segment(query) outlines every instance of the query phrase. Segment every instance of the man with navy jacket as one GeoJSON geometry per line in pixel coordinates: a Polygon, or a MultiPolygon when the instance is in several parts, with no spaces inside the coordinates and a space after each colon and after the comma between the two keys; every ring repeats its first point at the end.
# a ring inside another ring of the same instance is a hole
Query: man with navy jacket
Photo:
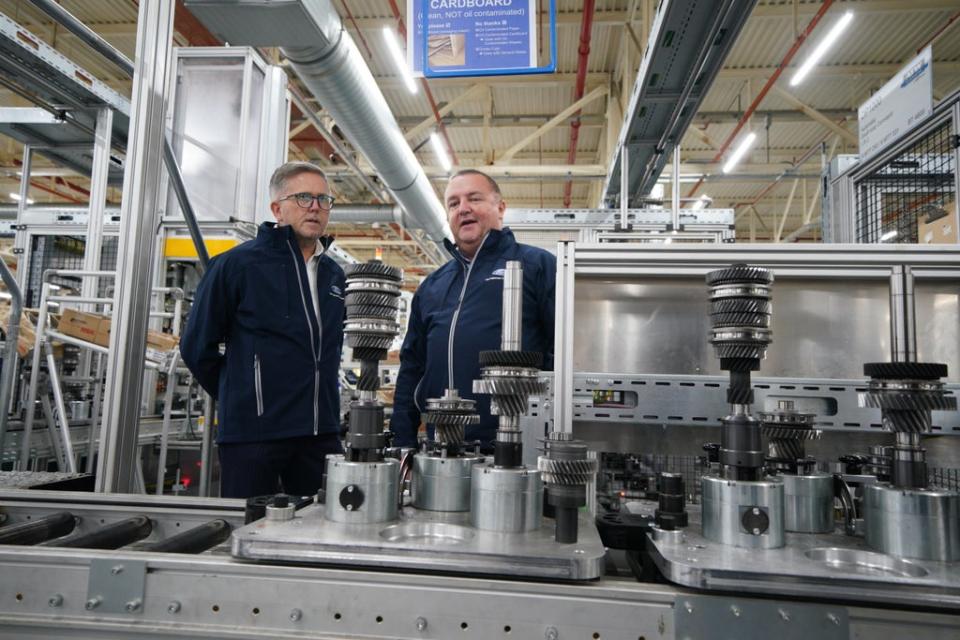
{"type": "Polygon", "coordinates": [[[523,262],[523,296],[522,349],[544,354],[543,369],[553,370],[556,258],[547,251],[516,242],[512,232],[502,226],[506,206],[497,184],[491,177],[477,170],[467,169],[458,172],[449,180],[444,199],[449,224],[456,243],[444,242],[453,258],[424,280],[414,296],[409,316],[409,325],[401,351],[391,428],[395,435],[394,445],[414,447],[427,399],[441,397],[451,381],[462,397],[476,400],[481,423],[466,428],[465,440],[480,440],[484,451],[491,450],[497,426],[497,417],[490,415],[490,396],[472,393],[472,382],[480,377],[479,351],[500,349],[503,279],[506,261],[517,260],[523,262]]]}
{"type": "Polygon", "coordinates": [[[221,496],[241,498],[284,491],[296,495],[311,495],[321,486],[326,454],[341,453],[338,377],[343,338],[345,276],[341,268],[325,253],[333,239],[324,235],[333,202],[324,173],[314,164],[290,161],[277,169],[270,180],[271,210],[277,221],[261,223],[256,237],[212,259],[198,287],[180,347],[183,360],[206,391],[218,401],[218,445],[221,468],[221,496]]]}

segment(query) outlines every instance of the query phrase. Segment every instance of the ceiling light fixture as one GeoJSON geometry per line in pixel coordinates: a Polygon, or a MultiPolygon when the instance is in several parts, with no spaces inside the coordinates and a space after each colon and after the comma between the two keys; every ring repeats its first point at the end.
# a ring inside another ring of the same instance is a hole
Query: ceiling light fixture
{"type": "Polygon", "coordinates": [[[706,194],[702,194],[694,203],[692,207],[695,210],[700,210],[706,208],[708,204],[712,203],[712,199],[706,194]]]}
{"type": "Polygon", "coordinates": [[[399,71],[406,87],[411,94],[417,94],[417,85],[409,69],[406,65],[406,59],[396,34],[390,27],[384,27],[382,33],[391,57],[399,71]]]}
{"type": "Polygon", "coordinates": [[[729,173],[739,162],[756,140],[756,133],[751,132],[744,138],[725,164],[721,170],[725,174],[729,173]]]}
{"type": "MultiPolygon", "coordinates": [[[[21,200],[21,196],[19,194],[10,192],[8,196],[15,201],[18,202],[21,200]]],[[[35,200],[27,198],[27,204],[30,205],[35,204],[35,200]]]]}
{"type": "Polygon", "coordinates": [[[789,82],[790,86],[796,86],[800,84],[834,44],[852,21],[854,15],[853,11],[847,11],[834,25],[824,38],[820,42],[809,56],[794,74],[789,82]]]}
{"type": "Polygon", "coordinates": [[[437,156],[438,160],[444,171],[448,172],[452,169],[452,164],[449,156],[442,142],[436,132],[430,133],[430,141],[435,155],[437,156]]]}

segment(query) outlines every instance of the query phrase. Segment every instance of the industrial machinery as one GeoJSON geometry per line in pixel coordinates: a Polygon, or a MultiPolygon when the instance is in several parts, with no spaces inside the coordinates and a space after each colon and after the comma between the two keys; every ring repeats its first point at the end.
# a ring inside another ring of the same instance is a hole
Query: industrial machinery
{"type": "Polygon", "coordinates": [[[331,521],[350,523],[376,523],[390,521],[396,518],[399,460],[386,458],[384,454],[389,438],[384,426],[384,406],[376,397],[380,379],[378,365],[387,355],[387,350],[400,329],[396,318],[403,271],[377,261],[348,265],[346,271],[346,319],[344,329],[347,344],[353,349],[354,357],[361,362],[361,372],[357,387],[361,397],[350,405],[349,429],[345,442],[345,454],[328,457],[324,491],[328,498],[324,516],[331,521]]]}

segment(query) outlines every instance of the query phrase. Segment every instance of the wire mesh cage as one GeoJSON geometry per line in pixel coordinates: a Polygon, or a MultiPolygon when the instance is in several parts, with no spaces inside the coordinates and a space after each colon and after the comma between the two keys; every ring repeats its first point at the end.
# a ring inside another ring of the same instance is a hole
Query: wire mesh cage
{"type": "MultiPolygon", "coordinates": [[[[38,234],[31,236],[29,247],[29,268],[24,293],[25,307],[36,307],[40,301],[40,289],[43,273],[49,269],[83,269],[86,240],[83,236],[38,234]]],[[[119,239],[116,235],[105,235],[102,239],[100,269],[106,271],[115,271],[117,263],[119,239]]],[[[52,276],[49,282],[79,293],[82,279],[72,276],[52,276]]],[[[104,297],[113,286],[113,279],[100,279],[97,296],[104,297]]]]}
{"type": "MultiPolygon", "coordinates": [[[[918,140],[889,159],[869,174],[856,181],[857,217],[857,243],[927,243],[933,239],[922,233],[929,225],[948,216],[956,217],[956,139],[952,117],[937,122],[918,140]]],[[[950,226],[956,243],[956,223],[950,226]]],[[[947,237],[939,241],[950,241],[947,237]]]]}

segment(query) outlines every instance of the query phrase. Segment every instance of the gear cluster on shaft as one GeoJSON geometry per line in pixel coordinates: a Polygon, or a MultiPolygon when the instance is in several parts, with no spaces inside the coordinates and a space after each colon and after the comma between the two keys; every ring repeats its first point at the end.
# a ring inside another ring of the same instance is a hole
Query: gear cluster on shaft
{"type": "Polygon", "coordinates": [[[397,317],[403,272],[399,269],[375,260],[370,262],[352,264],[345,267],[346,283],[346,316],[344,331],[347,343],[353,350],[353,357],[361,362],[361,371],[357,386],[361,397],[350,404],[350,419],[348,433],[345,439],[345,459],[352,462],[372,462],[381,460],[389,438],[384,429],[384,407],[375,397],[380,384],[379,362],[386,358],[390,345],[399,332],[397,317]]]}
{"type": "Polygon", "coordinates": [[[555,509],[556,531],[555,537],[558,542],[567,543],[576,542],[578,534],[577,510],[586,503],[586,486],[594,479],[599,467],[599,460],[588,458],[588,449],[585,443],[572,438],[572,434],[554,431],[550,433],[544,444],[544,455],[538,457],[537,466],[547,487],[547,501],[555,509]]]}
{"type": "Polygon", "coordinates": [[[347,265],[345,269],[346,279],[346,318],[344,332],[348,346],[354,349],[355,358],[359,360],[382,360],[386,358],[387,351],[400,329],[397,319],[403,273],[400,269],[375,260],[369,262],[347,265]]]}
{"type": "Polygon", "coordinates": [[[771,298],[772,272],[763,268],[738,264],[706,274],[706,280],[709,290],[711,330],[710,341],[718,358],[722,360],[733,359],[762,360],[765,356],[767,347],[771,341],[770,321],[772,309],[771,298]]]}
{"type": "MultiPolygon", "coordinates": [[[[529,396],[544,394],[547,389],[547,383],[539,377],[539,370],[531,366],[513,366],[497,364],[481,368],[481,378],[473,381],[473,393],[489,394],[491,398],[491,415],[517,417],[526,413],[529,396]]],[[[509,356],[510,352],[498,352],[509,356]]]]}
{"type": "Polygon", "coordinates": [[[767,455],[768,461],[775,466],[782,465],[794,468],[798,462],[806,458],[805,441],[819,439],[823,432],[815,427],[815,414],[796,411],[793,401],[779,401],[777,410],[759,413],[758,417],[760,422],[762,435],[769,437],[767,455]]]}
{"type": "Polygon", "coordinates": [[[434,426],[434,441],[439,445],[461,445],[464,441],[465,426],[479,424],[480,417],[476,410],[476,401],[469,399],[461,398],[456,389],[447,389],[443,397],[428,399],[424,420],[428,425],[434,426]]]}
{"type": "Polygon", "coordinates": [[[932,363],[900,362],[884,363],[869,363],[864,365],[864,374],[871,378],[868,390],[859,394],[858,401],[861,408],[880,409],[884,429],[896,433],[929,433],[932,426],[931,411],[957,411],[957,398],[946,394],[941,378],[947,375],[947,365],[932,363]]]}

